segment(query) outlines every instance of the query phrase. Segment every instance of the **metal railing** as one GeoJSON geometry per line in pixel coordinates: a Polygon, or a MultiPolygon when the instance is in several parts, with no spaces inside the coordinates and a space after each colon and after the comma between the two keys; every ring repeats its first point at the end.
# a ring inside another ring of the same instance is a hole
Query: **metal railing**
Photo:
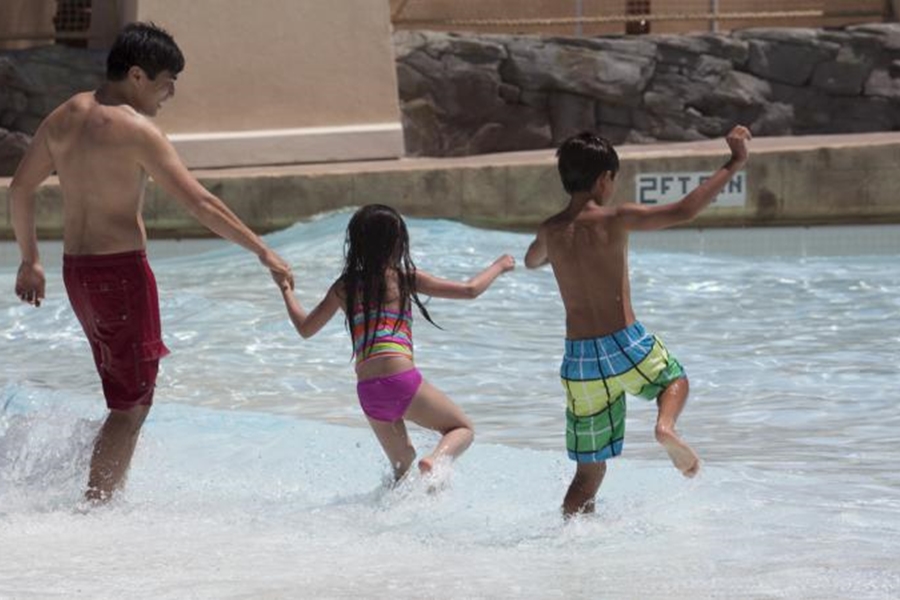
{"type": "MultiPolygon", "coordinates": [[[[390,2],[392,21],[395,27],[407,29],[465,29],[488,32],[520,31],[585,34],[594,33],[644,33],[652,31],[716,30],[771,24],[810,26],[836,26],[867,21],[881,21],[894,18],[892,6],[900,3],[881,0],[525,0],[384,0],[390,2]]],[[[0,46],[5,42],[54,42],[80,44],[109,36],[109,32],[98,32],[90,26],[95,13],[118,14],[121,10],[121,0],[3,0],[11,14],[0,12],[9,22],[0,24],[0,46]],[[33,12],[35,19],[25,19],[19,24],[9,16],[16,13],[33,12]]]]}
{"type": "Polygon", "coordinates": [[[883,21],[893,17],[892,2],[881,0],[622,0],[616,2],[589,0],[561,0],[541,2],[537,0],[456,0],[451,4],[441,0],[391,0],[392,20],[395,27],[406,29],[465,29],[486,32],[507,32],[511,30],[558,33],[562,29],[580,36],[588,26],[608,34],[617,26],[619,33],[647,33],[652,29],[656,31],[717,30],[727,28],[780,24],[798,26],[838,26],[862,22],[883,21]]]}

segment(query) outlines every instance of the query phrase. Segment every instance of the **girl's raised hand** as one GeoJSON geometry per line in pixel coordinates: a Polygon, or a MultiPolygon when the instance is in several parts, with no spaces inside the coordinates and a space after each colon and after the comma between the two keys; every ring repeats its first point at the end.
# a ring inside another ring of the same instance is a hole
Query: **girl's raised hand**
{"type": "Polygon", "coordinates": [[[515,267],[515,261],[514,257],[509,254],[505,254],[495,259],[494,264],[501,267],[501,273],[513,270],[515,267]]]}

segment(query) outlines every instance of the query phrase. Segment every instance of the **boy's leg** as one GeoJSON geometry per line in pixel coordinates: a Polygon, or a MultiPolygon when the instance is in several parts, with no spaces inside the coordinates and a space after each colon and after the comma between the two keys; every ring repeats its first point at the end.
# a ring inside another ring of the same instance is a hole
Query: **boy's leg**
{"type": "Polygon", "coordinates": [[[576,472],[566,494],[562,508],[563,513],[566,518],[579,514],[593,513],[595,508],[595,497],[606,473],[606,461],[593,463],[578,463],[576,472]]]}
{"type": "Polygon", "coordinates": [[[468,448],[474,438],[473,426],[465,413],[442,392],[424,380],[404,416],[421,426],[440,432],[443,436],[433,452],[419,461],[418,467],[422,473],[432,471],[435,460],[442,456],[457,457],[468,448]]]}
{"type": "Polygon", "coordinates": [[[692,477],[696,475],[700,467],[699,457],[677,434],[675,430],[675,424],[686,403],[689,391],[689,384],[687,378],[680,378],[671,383],[657,398],[658,408],[658,417],[655,429],[655,436],[657,440],[666,450],[675,466],[687,477],[692,477]]]}
{"type": "Polygon", "coordinates": [[[95,441],[90,468],[88,487],[85,493],[86,500],[95,503],[104,503],[111,499],[112,493],[123,484],[134,452],[141,428],[151,407],[140,405],[128,410],[111,410],[95,441]]]}
{"type": "Polygon", "coordinates": [[[371,427],[389,460],[393,469],[395,482],[400,480],[407,472],[416,456],[415,450],[409,438],[403,419],[392,422],[375,420],[367,417],[371,427]]]}

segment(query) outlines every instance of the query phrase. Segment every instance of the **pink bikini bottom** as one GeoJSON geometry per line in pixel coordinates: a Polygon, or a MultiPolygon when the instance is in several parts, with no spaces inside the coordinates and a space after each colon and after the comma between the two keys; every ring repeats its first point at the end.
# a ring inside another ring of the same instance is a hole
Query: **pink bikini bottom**
{"type": "Polygon", "coordinates": [[[406,371],[389,376],[372,378],[358,382],[357,389],[359,401],[364,413],[373,420],[392,422],[402,418],[424,379],[416,367],[406,371]]]}

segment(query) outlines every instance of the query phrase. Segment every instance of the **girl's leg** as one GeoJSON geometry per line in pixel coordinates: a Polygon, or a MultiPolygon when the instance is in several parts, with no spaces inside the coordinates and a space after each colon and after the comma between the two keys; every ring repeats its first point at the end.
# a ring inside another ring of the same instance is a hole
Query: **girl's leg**
{"type": "Polygon", "coordinates": [[[418,465],[421,472],[425,473],[431,471],[437,458],[444,456],[455,458],[464,452],[473,441],[474,435],[472,423],[461,409],[442,392],[424,380],[416,393],[404,416],[423,427],[440,432],[443,436],[433,452],[419,461],[418,465]]]}
{"type": "Polygon", "coordinates": [[[415,450],[408,436],[404,421],[400,419],[394,422],[378,421],[367,417],[371,427],[389,460],[393,469],[395,482],[400,480],[407,472],[416,456],[415,450]]]}
{"type": "Polygon", "coordinates": [[[593,513],[595,508],[595,497],[606,473],[606,461],[595,463],[578,463],[575,474],[564,499],[562,510],[565,518],[580,514],[593,513]]]}
{"type": "Polygon", "coordinates": [[[655,436],[657,440],[666,450],[675,466],[687,477],[694,477],[700,469],[700,461],[695,452],[676,434],[675,427],[677,419],[686,403],[689,391],[689,384],[687,378],[681,378],[671,383],[658,397],[658,417],[655,429],[655,436]]]}

